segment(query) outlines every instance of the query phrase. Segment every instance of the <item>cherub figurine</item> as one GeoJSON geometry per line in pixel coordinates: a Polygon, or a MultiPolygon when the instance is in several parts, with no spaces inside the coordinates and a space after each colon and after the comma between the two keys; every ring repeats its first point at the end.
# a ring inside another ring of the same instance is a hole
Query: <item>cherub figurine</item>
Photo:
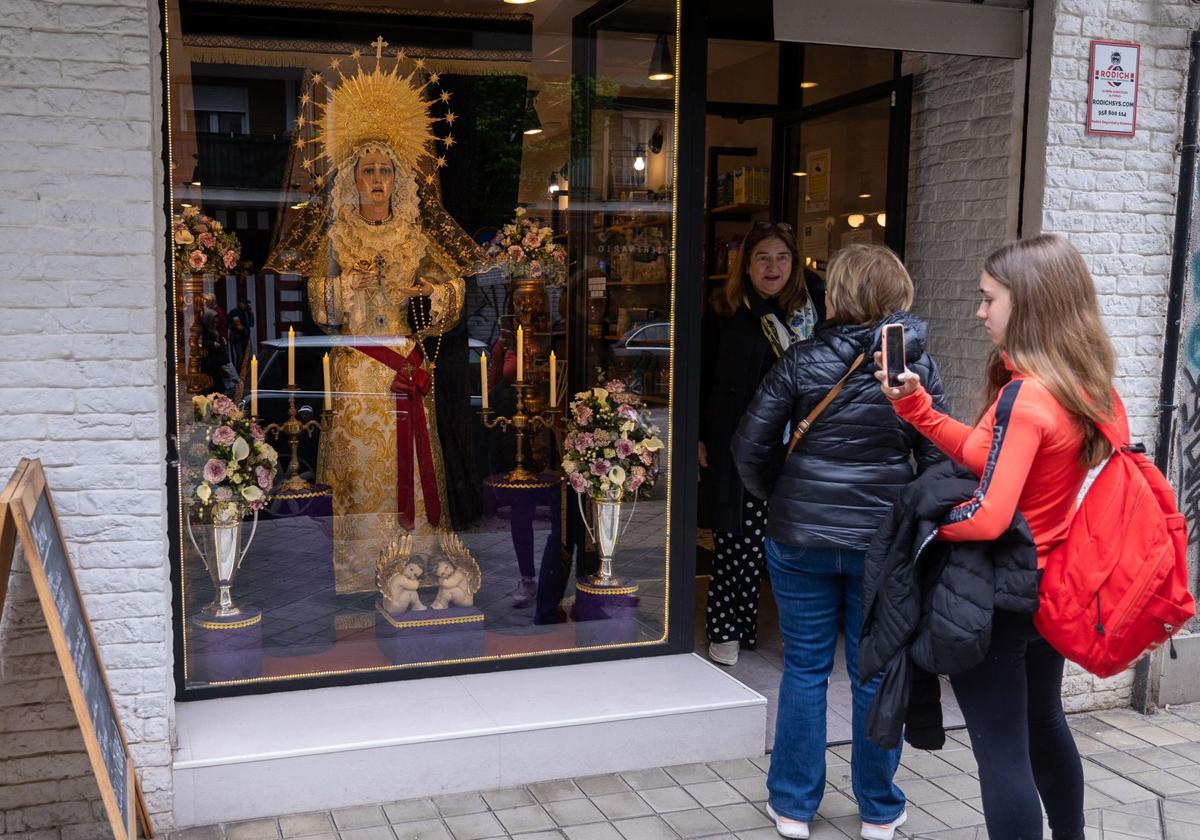
{"type": "Polygon", "coordinates": [[[430,606],[435,610],[441,610],[451,606],[466,607],[473,607],[474,596],[481,586],[481,575],[478,564],[471,556],[469,551],[456,535],[443,533],[440,540],[444,558],[438,561],[435,567],[435,574],[439,587],[438,594],[430,606]]]}
{"type": "Polygon", "coordinates": [[[412,534],[405,533],[390,541],[388,545],[381,553],[377,565],[376,582],[383,606],[389,613],[396,614],[408,611],[423,611],[428,608],[420,601],[418,592],[424,572],[422,565],[412,559],[412,534]]]}
{"type": "Polygon", "coordinates": [[[385,608],[390,612],[396,614],[410,610],[415,611],[423,611],[428,608],[419,599],[418,590],[421,584],[420,580],[423,574],[423,569],[419,563],[409,561],[399,572],[394,573],[386,583],[386,589],[383,594],[385,608]]]}

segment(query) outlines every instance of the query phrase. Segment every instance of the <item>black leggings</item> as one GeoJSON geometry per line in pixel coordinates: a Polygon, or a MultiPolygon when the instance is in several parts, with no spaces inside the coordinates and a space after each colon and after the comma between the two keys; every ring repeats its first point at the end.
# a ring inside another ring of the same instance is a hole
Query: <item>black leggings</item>
{"type": "Polygon", "coordinates": [[[984,812],[989,836],[1001,840],[1042,840],[1042,800],[1054,840],[1082,840],[1084,836],[1082,764],[1062,708],[1061,691],[1064,659],[1038,634],[1029,615],[997,611],[989,650],[983,662],[965,674],[950,677],[954,692],[965,717],[979,771],[984,812]]]}

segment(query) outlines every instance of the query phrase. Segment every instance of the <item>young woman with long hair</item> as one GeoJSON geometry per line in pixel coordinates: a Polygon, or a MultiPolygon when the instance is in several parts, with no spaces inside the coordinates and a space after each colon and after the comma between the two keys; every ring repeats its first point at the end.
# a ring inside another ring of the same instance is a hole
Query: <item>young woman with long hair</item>
{"type": "Polygon", "coordinates": [[[766,568],[762,540],[766,527],[766,504],[746,493],[729,453],[730,441],[739,420],[765,374],[788,347],[810,336],[817,322],[824,319],[824,291],[819,276],[803,270],[790,224],[756,223],[743,239],[723,288],[714,296],[712,310],[702,322],[700,445],[701,490],[714,534],[715,557],[708,590],[706,624],[710,659],[723,665],[735,665],[741,648],[753,649],[757,641],[759,581],[766,568]]]}
{"type": "MultiPolygon", "coordinates": [[[[1065,538],[1081,487],[1090,468],[1102,463],[1112,450],[1096,426],[1124,413],[1112,386],[1115,363],[1114,349],[1103,327],[1093,280],[1079,252],[1062,236],[1042,235],[1004,245],[986,260],[980,280],[981,303],[977,315],[995,346],[986,367],[985,408],[971,427],[936,409],[915,372],[903,373],[900,388],[880,382],[895,411],[951,457],[981,477],[975,495],[952,511],[937,538],[954,541],[991,540],[1006,530],[1018,509],[1031,529],[1041,568],[1048,553],[1065,538]]],[[[989,650],[982,664],[950,680],[965,718],[980,771],[981,792],[989,836],[1009,840],[1041,840],[1043,804],[1055,840],[1079,840],[1084,837],[1082,765],[1060,702],[1064,659],[1036,632],[1031,615],[996,611],[989,650]]]]}

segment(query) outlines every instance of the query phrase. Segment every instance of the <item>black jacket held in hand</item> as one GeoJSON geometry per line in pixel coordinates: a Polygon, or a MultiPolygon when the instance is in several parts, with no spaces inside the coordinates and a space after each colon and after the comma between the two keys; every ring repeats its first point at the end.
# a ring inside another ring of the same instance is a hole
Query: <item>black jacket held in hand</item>
{"type": "Polygon", "coordinates": [[[937,527],[948,512],[978,491],[979,478],[962,466],[947,461],[926,471],[904,491],[879,529],[866,555],[863,588],[864,625],[861,632],[858,663],[860,679],[865,683],[880,672],[884,674],[868,718],[867,735],[875,743],[887,749],[897,745],[903,725],[907,742],[921,749],[939,749],[944,741],[940,709],[940,688],[935,674],[961,674],[982,662],[989,646],[994,610],[1031,613],[1038,607],[1037,551],[1029,527],[1018,512],[1002,536],[989,542],[949,542],[936,540],[937,527]]]}
{"type": "Polygon", "coordinates": [[[924,322],[910,313],[898,312],[879,323],[859,325],[823,324],[812,338],[791,347],[765,377],[740,422],[731,445],[733,460],[749,493],[769,501],[767,536],[780,542],[800,546],[865,550],[892,502],[914,477],[913,456],[919,471],[944,458],[934,445],[897,417],[874,376],[873,352],[879,349],[882,324],[898,322],[905,326],[907,367],[918,374],[937,405],[945,410],[937,367],[926,351],[927,329],[924,322]],[[867,358],[785,461],[785,436],[828,394],[861,352],[867,358]]]}

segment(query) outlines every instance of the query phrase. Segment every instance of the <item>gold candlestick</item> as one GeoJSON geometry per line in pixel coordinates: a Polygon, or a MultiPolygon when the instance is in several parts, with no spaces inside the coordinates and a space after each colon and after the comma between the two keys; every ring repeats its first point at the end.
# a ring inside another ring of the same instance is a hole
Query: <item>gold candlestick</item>
{"type": "Polygon", "coordinates": [[[299,466],[298,447],[301,435],[306,433],[311,436],[314,429],[322,428],[322,421],[316,419],[304,421],[298,419],[295,401],[295,394],[299,389],[294,385],[289,385],[284,388],[289,394],[289,418],[282,424],[272,423],[264,427],[264,434],[269,435],[281,436],[287,440],[290,450],[290,458],[287,478],[278,489],[282,491],[295,491],[311,489],[313,485],[301,477],[299,466]]]}
{"type": "Polygon", "coordinates": [[[527,401],[526,392],[533,388],[530,384],[520,381],[512,384],[517,393],[515,411],[511,418],[497,414],[489,408],[480,408],[481,419],[485,427],[490,429],[498,426],[505,430],[511,426],[516,433],[515,467],[506,474],[506,480],[516,483],[538,481],[538,475],[525,467],[525,439],[527,431],[532,432],[542,428],[555,430],[561,409],[557,407],[535,411],[531,409],[527,411],[527,401]]]}

